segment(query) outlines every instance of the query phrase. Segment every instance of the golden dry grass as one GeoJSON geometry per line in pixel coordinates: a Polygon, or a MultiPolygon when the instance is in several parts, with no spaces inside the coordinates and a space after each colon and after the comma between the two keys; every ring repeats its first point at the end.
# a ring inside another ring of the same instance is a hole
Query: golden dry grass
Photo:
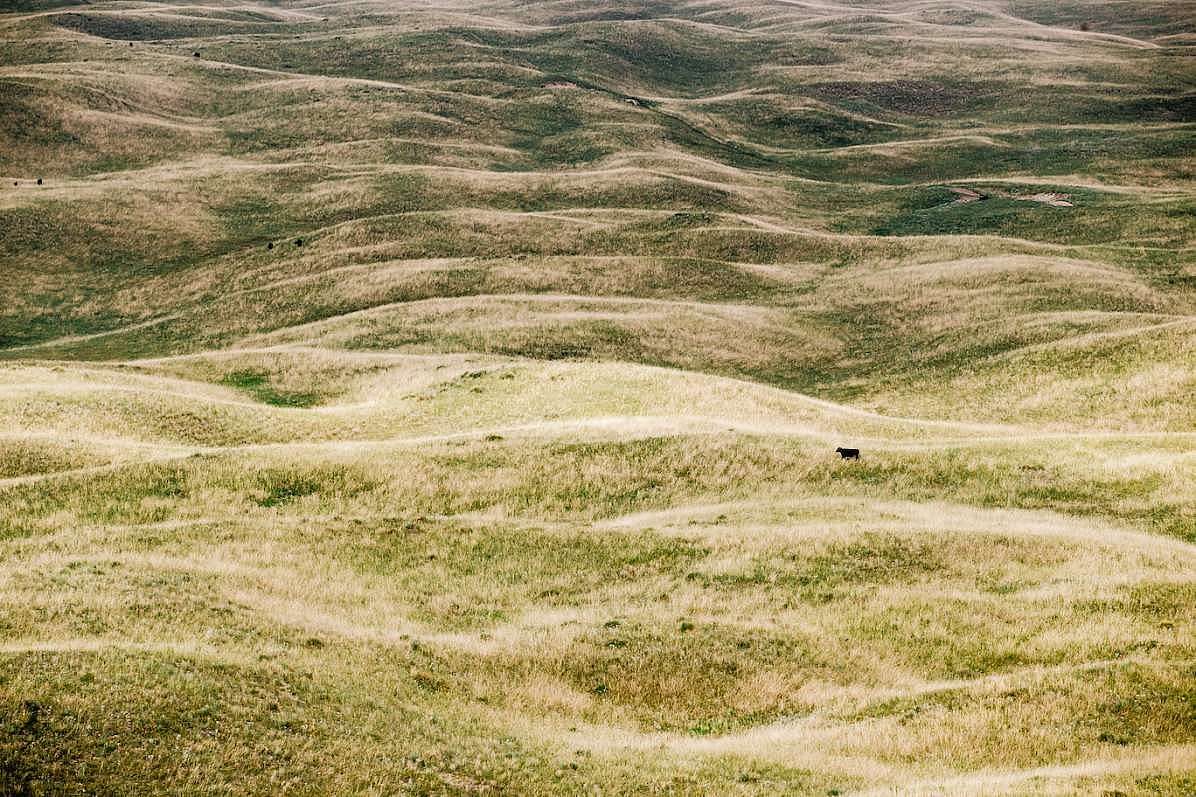
{"type": "Polygon", "coordinates": [[[0,14],[0,648],[0,794],[400,794],[1185,795],[1196,790],[1196,384],[1191,2],[608,2],[58,3],[24,0],[0,14]],[[861,461],[839,460],[838,445],[862,448],[861,461]],[[1070,206],[1024,200],[1067,194],[1070,206]]]}

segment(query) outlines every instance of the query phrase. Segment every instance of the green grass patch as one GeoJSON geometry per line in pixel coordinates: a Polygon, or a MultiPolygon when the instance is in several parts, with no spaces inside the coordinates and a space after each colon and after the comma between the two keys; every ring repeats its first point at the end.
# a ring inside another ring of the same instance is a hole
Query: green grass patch
{"type": "Polygon", "coordinates": [[[241,390],[251,395],[257,400],[270,405],[282,407],[311,407],[318,403],[319,397],[316,393],[280,390],[272,384],[269,372],[262,369],[244,369],[228,373],[219,380],[221,384],[241,390]]]}

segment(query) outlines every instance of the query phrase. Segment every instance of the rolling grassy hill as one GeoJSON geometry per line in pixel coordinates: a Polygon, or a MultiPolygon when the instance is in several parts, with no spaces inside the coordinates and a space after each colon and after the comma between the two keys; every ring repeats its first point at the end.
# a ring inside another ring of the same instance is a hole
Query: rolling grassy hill
{"type": "Polygon", "coordinates": [[[689,0],[514,2],[15,0],[0,10],[0,794],[401,794],[1184,795],[1196,792],[1196,7],[1192,0],[689,0]],[[837,445],[862,448],[860,462],[838,460],[837,445]]]}

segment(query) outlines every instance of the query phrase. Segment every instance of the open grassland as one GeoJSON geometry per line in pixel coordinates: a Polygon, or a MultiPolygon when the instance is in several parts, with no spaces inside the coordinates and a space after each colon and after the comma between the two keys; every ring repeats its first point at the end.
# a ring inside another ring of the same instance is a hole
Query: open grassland
{"type": "Polygon", "coordinates": [[[1196,789],[1196,7],[1192,0],[759,0],[308,2],[14,0],[0,12],[0,795],[286,794],[1191,795],[1196,789]],[[860,462],[837,459],[838,445],[862,448],[860,462]]]}

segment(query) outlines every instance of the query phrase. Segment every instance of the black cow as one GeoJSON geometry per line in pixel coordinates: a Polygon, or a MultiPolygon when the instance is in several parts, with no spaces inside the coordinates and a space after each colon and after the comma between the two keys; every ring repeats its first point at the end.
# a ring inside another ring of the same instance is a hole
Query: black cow
{"type": "Polygon", "coordinates": [[[860,460],[860,450],[855,448],[849,448],[839,447],[834,450],[840,455],[842,459],[853,459],[860,460]]]}

